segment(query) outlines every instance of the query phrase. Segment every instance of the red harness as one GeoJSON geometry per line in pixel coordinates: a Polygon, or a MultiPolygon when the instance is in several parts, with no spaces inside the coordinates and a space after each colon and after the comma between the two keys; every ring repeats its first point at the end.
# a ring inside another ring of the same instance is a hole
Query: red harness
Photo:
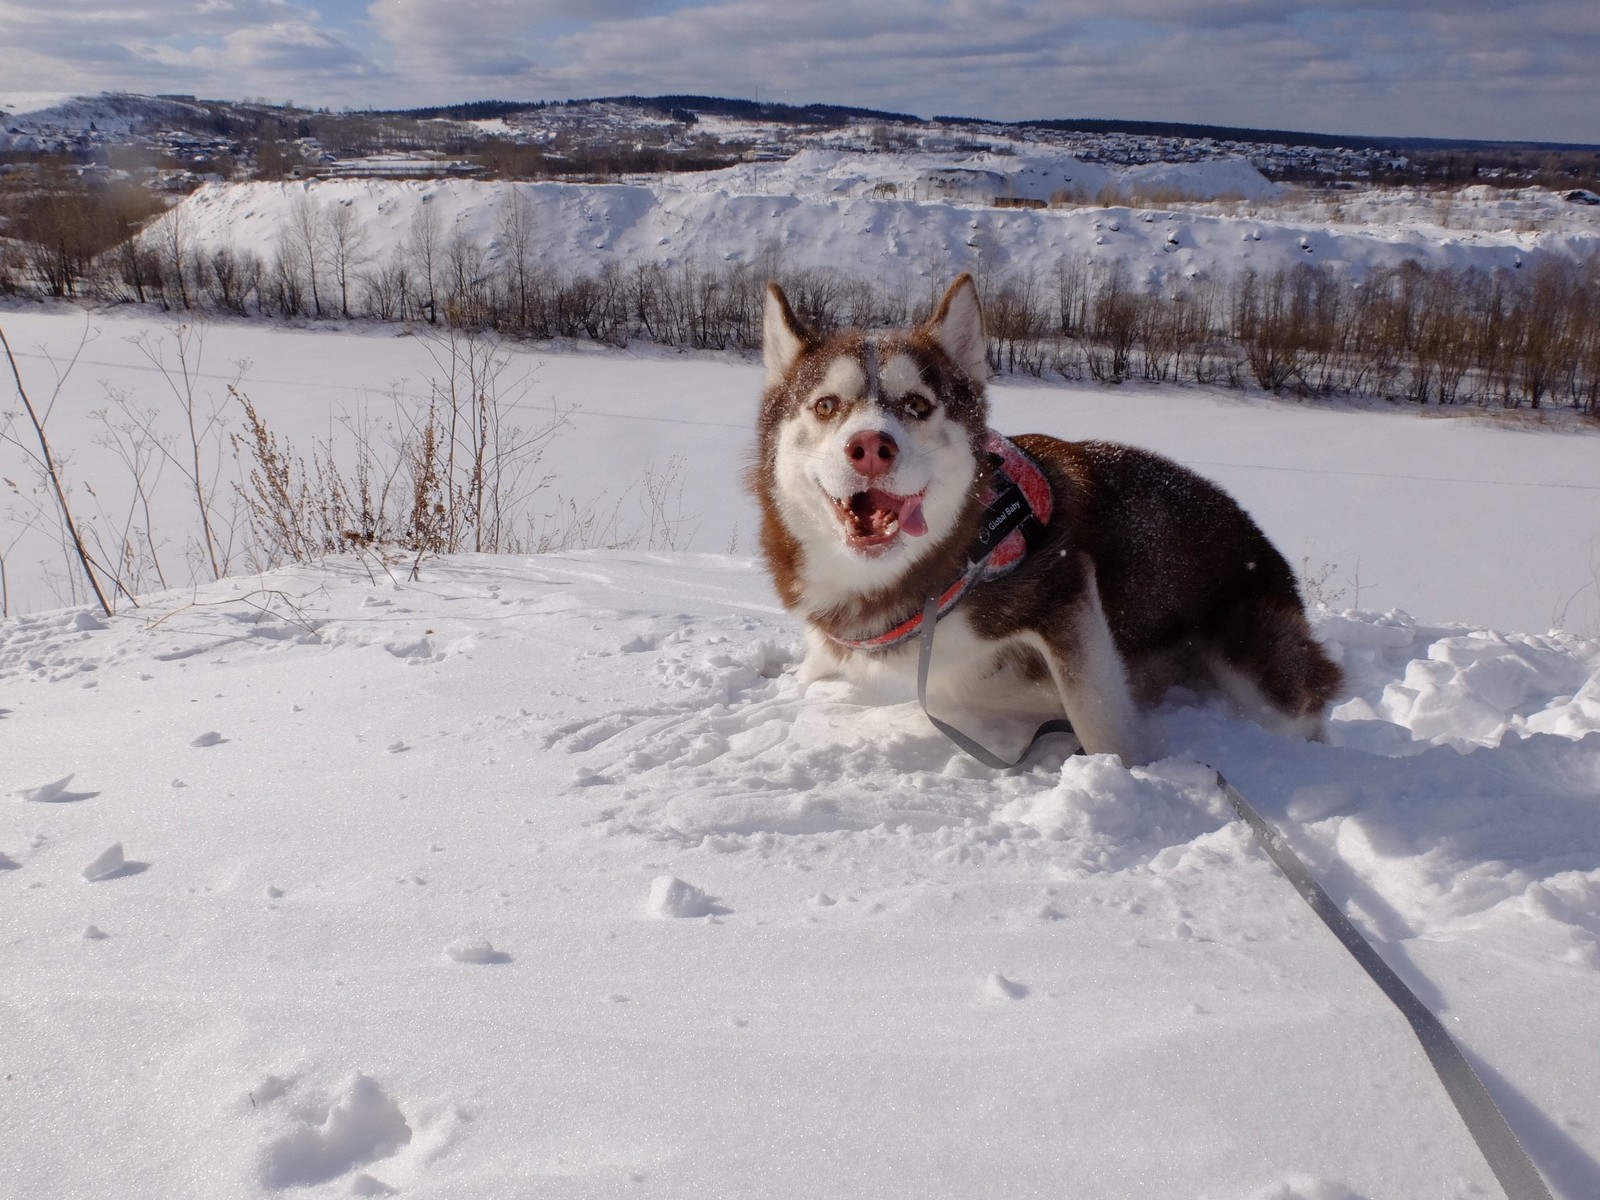
{"type": "MultiPolygon", "coordinates": [[[[997,579],[1015,570],[1042,536],[1053,512],[1053,494],[1047,479],[1035,461],[1010,440],[991,430],[983,447],[994,468],[986,496],[982,526],[968,554],[968,565],[962,574],[938,596],[936,620],[952,609],[972,587],[997,579]]],[[[828,635],[835,643],[855,650],[879,650],[893,647],[919,634],[927,609],[920,606],[914,615],[879,634],[859,640],[828,635]]]]}

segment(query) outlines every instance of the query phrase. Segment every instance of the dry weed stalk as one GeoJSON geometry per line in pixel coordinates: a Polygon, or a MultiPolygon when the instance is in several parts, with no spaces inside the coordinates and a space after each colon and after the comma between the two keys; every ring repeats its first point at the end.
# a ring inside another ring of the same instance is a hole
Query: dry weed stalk
{"type": "Polygon", "coordinates": [[[46,432],[46,413],[42,414],[28,394],[10,343],[0,327],[0,343],[11,369],[17,393],[35,436],[38,448],[37,453],[8,434],[7,439],[18,445],[45,474],[57,506],[58,516],[87,582],[102,610],[108,616],[112,614],[113,608],[106,595],[63,486],[59,464],[46,432]]]}

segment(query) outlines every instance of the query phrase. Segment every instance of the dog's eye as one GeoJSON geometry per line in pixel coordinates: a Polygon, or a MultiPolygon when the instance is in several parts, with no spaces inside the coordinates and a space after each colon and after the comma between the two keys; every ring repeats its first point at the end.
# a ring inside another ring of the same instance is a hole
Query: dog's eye
{"type": "Polygon", "coordinates": [[[815,401],[812,407],[813,411],[819,418],[826,419],[831,417],[839,410],[840,401],[836,396],[826,395],[815,401]]]}
{"type": "Polygon", "coordinates": [[[930,415],[934,407],[933,401],[924,395],[913,393],[905,398],[904,403],[909,414],[916,419],[924,419],[930,415]]]}

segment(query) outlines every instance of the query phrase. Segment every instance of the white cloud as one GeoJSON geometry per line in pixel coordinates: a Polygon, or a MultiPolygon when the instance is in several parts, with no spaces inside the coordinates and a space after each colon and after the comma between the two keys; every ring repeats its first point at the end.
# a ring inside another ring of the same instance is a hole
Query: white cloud
{"type": "Polygon", "coordinates": [[[1600,45],[1600,7],[1591,0],[1540,0],[1506,7],[1501,0],[1367,0],[1359,7],[1308,0],[881,0],[376,0],[363,11],[355,0],[143,0],[122,8],[97,0],[0,0],[0,31],[10,88],[183,90],[212,95],[287,94],[318,103],[396,105],[496,97],[536,99],[631,93],[689,92],[992,117],[1119,117],[1333,131],[1596,141],[1600,135],[1588,98],[1600,45]]]}
{"type": "Polygon", "coordinates": [[[377,76],[376,66],[356,45],[320,27],[316,11],[279,0],[149,0],[135,5],[110,7],[93,0],[0,0],[0,42],[7,45],[8,84],[18,88],[74,88],[91,93],[111,89],[193,92],[210,96],[235,97],[265,89],[314,87],[319,83],[377,76]]]}

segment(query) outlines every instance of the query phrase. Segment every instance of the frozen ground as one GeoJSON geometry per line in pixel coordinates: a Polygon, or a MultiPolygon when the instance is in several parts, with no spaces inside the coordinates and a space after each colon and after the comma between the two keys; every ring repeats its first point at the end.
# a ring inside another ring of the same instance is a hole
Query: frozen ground
{"type": "MultiPolygon", "coordinates": [[[[990,387],[997,429],[1134,442],[1173,456],[1229,487],[1334,608],[1403,609],[1418,618],[1541,634],[1553,627],[1600,635],[1600,523],[1595,518],[1597,438],[1484,415],[1450,416],[1413,408],[1358,411],[1325,404],[1280,403],[1205,389],[1045,385],[1000,379],[990,387]]],[[[737,483],[752,441],[760,368],[728,357],[507,346],[499,385],[510,421],[534,430],[559,417],[566,422],[541,463],[552,513],[564,498],[596,511],[619,507],[621,533],[646,527],[639,480],[671,477],[672,549],[753,554],[754,510],[737,483]]],[[[321,438],[349,446],[348,424],[392,421],[396,408],[424,404],[449,347],[382,327],[345,335],[330,328],[297,331],[262,323],[218,321],[204,327],[189,355],[200,414],[221,413],[219,432],[241,428],[242,412],[225,391],[235,378],[279,434],[305,454],[321,438]]],[[[84,509],[124,518],[131,498],[126,466],[102,444],[108,427],[96,417],[120,393],[138,410],[160,409],[158,428],[183,442],[174,396],[157,364],[179,372],[176,327],[134,309],[82,314],[27,306],[0,311],[0,319],[36,399],[46,401],[64,373],[49,427],[84,509]]],[[[0,492],[0,555],[5,555],[14,612],[68,602],[58,540],[19,526],[19,499],[0,492]]],[[[183,582],[193,505],[181,477],[170,467],[153,490],[154,522],[176,583],[183,582]]],[[[33,482],[14,447],[0,445],[0,477],[33,482]]],[[[217,478],[240,478],[230,450],[216,462],[217,478]]]]}
{"type": "Polygon", "coordinates": [[[1279,741],[1214,711],[1173,708],[1159,718],[1170,756],[1144,770],[1046,752],[1026,769],[996,776],[960,758],[909,704],[865,708],[835,685],[801,698],[787,675],[797,639],[749,560],[701,554],[592,553],[435,562],[415,584],[346,561],[151,598],[141,612],[104,620],[80,609],[35,614],[0,624],[0,733],[6,747],[0,826],[0,957],[5,969],[0,1188],[13,1195],[253,1196],[294,1188],[315,1196],[1063,1195],[1330,1199],[1493,1196],[1493,1183],[1403,1024],[1252,845],[1196,761],[1219,765],[1279,824],[1397,968],[1461,1037],[1557,1193],[1573,1200],[1600,1192],[1593,1017],[1600,999],[1600,643],[1421,626],[1397,616],[1325,617],[1321,627],[1355,683],[1328,747],[1279,741]]]}
{"type": "MultiPolygon", "coordinates": [[[[750,506],[735,484],[760,372],[725,360],[539,351],[513,356],[528,412],[572,409],[549,460],[566,495],[616,488],[681,454],[683,549],[436,560],[420,577],[351,559],[156,594],[113,618],[48,605],[0,623],[0,1192],[20,1196],[916,1196],[1090,1196],[1107,1200],[1464,1200],[1497,1192],[1405,1025],[1233,822],[1201,761],[1222,769],[1278,825],[1393,965],[1459,1036],[1559,1197],[1600,1196],[1600,1043],[1600,644],[1583,588],[1593,579],[1593,439],[1446,420],[1253,403],[1192,391],[998,386],[997,427],[1138,440],[1189,461],[1239,494],[1292,559],[1339,565],[1326,581],[1361,611],[1323,611],[1318,627],[1352,678],[1327,746],[1279,740],[1212,709],[1169,707],[1156,717],[1168,756],[1144,770],[1045,750],[1024,769],[995,775],[960,757],[909,703],[868,706],[838,684],[795,690],[796,633],[749,554],[750,506]],[[1559,609],[1573,633],[1544,633],[1559,609]]],[[[326,434],[340,412],[425,390],[430,361],[417,339],[216,325],[207,332],[201,387],[212,397],[248,358],[245,388],[294,437],[326,434]]],[[[88,435],[108,384],[158,402],[164,384],[127,336],[160,329],[102,314],[51,415],[82,479],[115,480],[88,435]]],[[[82,321],[29,310],[3,315],[26,372],[50,375],[82,321]]]]}

